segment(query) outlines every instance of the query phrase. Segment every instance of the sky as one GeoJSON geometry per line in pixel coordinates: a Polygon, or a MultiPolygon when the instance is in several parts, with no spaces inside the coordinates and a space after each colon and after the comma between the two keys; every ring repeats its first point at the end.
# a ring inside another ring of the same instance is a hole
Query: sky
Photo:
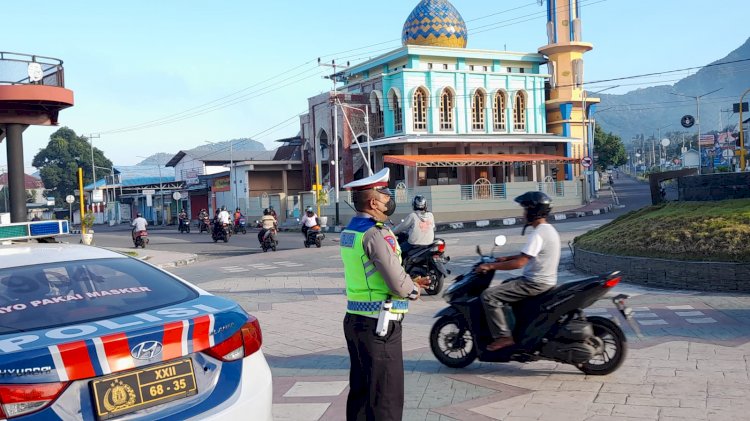
{"type": "MultiPolygon", "coordinates": [[[[174,153],[211,142],[251,136],[271,149],[279,145],[274,140],[295,135],[299,130],[298,114],[306,111],[307,98],[330,89],[331,82],[321,77],[331,69],[317,66],[317,60],[357,63],[400,47],[401,27],[418,0],[382,0],[378,2],[347,2],[330,0],[214,1],[175,0],[112,2],[97,0],[66,1],[32,8],[26,0],[3,0],[0,5],[4,17],[0,32],[0,50],[59,58],[64,61],[66,88],[74,91],[76,105],[59,113],[60,126],[68,126],[79,134],[100,134],[93,144],[117,165],[131,165],[156,152],[174,153]]],[[[724,56],[744,43],[750,34],[746,20],[746,0],[724,0],[717,2],[698,0],[582,0],[583,40],[594,44],[594,50],[586,54],[585,82],[705,65],[724,56]]],[[[546,8],[533,0],[452,0],[469,27],[468,48],[533,52],[546,43],[546,8]]],[[[25,166],[30,174],[36,170],[29,163],[58,127],[30,126],[24,133],[25,166]]],[[[659,84],[671,84],[690,72],[665,77],[636,79],[606,93],[618,93],[659,84]]],[[[0,144],[0,167],[7,163],[6,141],[0,144]]]]}

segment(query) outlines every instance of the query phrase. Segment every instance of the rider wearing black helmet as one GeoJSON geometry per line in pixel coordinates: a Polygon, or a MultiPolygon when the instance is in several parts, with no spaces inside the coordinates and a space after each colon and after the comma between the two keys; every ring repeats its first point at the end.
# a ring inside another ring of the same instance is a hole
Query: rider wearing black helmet
{"type": "Polygon", "coordinates": [[[520,254],[497,258],[496,262],[479,265],[477,272],[483,272],[494,270],[511,270],[523,268],[523,276],[509,279],[497,286],[486,289],[481,296],[486,311],[488,322],[494,341],[486,348],[491,352],[514,344],[512,333],[508,327],[503,310],[504,304],[516,302],[542,293],[554,287],[557,282],[557,272],[561,248],[559,235],[555,228],[545,220],[551,211],[551,199],[544,192],[530,191],[514,199],[523,207],[526,223],[522,231],[522,236],[530,225],[533,230],[520,254]]]}
{"type": "Polygon", "coordinates": [[[270,209],[267,208],[263,210],[263,216],[260,221],[261,229],[258,235],[258,239],[261,245],[263,244],[263,239],[267,231],[267,230],[271,230],[271,238],[275,244],[278,244],[276,237],[277,223],[276,218],[273,217],[270,212],[270,209]]]}
{"type": "Polygon", "coordinates": [[[427,201],[424,196],[418,195],[413,198],[412,205],[414,212],[408,215],[406,219],[392,230],[393,234],[405,233],[409,233],[408,242],[401,244],[402,255],[406,256],[409,251],[418,246],[428,246],[432,244],[434,240],[435,223],[433,214],[427,211],[427,201]]]}

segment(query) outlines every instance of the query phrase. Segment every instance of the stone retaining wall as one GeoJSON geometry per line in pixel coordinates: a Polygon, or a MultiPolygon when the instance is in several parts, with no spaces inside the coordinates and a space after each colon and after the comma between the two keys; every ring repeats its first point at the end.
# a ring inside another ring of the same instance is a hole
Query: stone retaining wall
{"type": "Polygon", "coordinates": [[[607,255],[583,250],[575,246],[574,263],[576,268],[591,274],[600,274],[620,270],[623,274],[623,281],[649,287],[683,289],[707,291],[729,291],[750,292],[750,263],[702,262],[693,262],[651,258],[607,255]]]}
{"type": "Polygon", "coordinates": [[[750,198],[750,172],[742,173],[724,173],[705,175],[698,175],[678,178],[678,191],[680,201],[714,201],[731,199],[750,198]]]}

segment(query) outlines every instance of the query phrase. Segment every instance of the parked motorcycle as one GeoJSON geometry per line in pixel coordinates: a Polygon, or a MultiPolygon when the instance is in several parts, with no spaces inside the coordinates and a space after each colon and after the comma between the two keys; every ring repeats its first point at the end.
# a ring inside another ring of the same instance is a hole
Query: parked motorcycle
{"type": "Polygon", "coordinates": [[[226,243],[229,239],[231,235],[231,229],[229,224],[222,224],[221,228],[212,230],[212,238],[215,243],[221,240],[226,243]]]}
{"type": "MultiPolygon", "coordinates": [[[[573,365],[586,374],[593,375],[605,375],[613,372],[620,367],[626,356],[626,337],[618,324],[604,317],[584,315],[584,310],[613,289],[621,280],[619,271],[560,285],[542,294],[515,303],[506,311],[516,344],[496,351],[489,351],[485,349],[492,341],[480,295],[491,283],[495,272],[475,273],[478,264],[495,262],[494,256],[483,256],[478,245],[476,250],[480,256],[480,261],[465,274],[459,276],[444,294],[450,306],[438,312],[430,334],[430,346],[435,357],[446,366],[457,368],[466,367],[477,358],[481,361],[496,362],[550,360],[573,365]]],[[[629,324],[638,332],[637,326],[632,319],[632,311],[626,304],[627,295],[618,295],[612,299],[616,307],[629,324]]],[[[504,236],[498,236],[495,242],[497,247],[503,245],[506,241],[504,236]]]]}
{"type": "Polygon", "coordinates": [[[269,250],[276,251],[278,243],[278,241],[273,240],[273,233],[276,231],[272,229],[269,229],[264,232],[262,239],[261,246],[263,252],[267,252],[269,250]]]}
{"type": "Polygon", "coordinates": [[[133,243],[136,248],[140,247],[145,249],[148,242],[149,244],[148,233],[145,229],[140,231],[133,231],[132,234],[133,243]]]}
{"type": "Polygon", "coordinates": [[[322,231],[320,226],[316,225],[309,228],[306,233],[306,238],[304,242],[305,247],[308,248],[314,245],[318,248],[322,247],[322,242],[325,238],[325,234],[322,231]]]}
{"type": "Polygon", "coordinates": [[[247,234],[246,225],[246,220],[244,216],[236,220],[234,224],[234,234],[236,234],[240,232],[243,234],[247,234]]]}
{"type": "Polygon", "coordinates": [[[180,219],[179,222],[179,228],[178,228],[180,233],[187,232],[185,233],[190,233],[190,219],[186,218],[184,219],[180,219]]]}
{"type": "Polygon", "coordinates": [[[208,216],[207,216],[203,218],[203,219],[199,221],[199,233],[208,232],[206,233],[210,232],[210,220],[208,216]]]}
{"type": "MultiPolygon", "coordinates": [[[[430,246],[414,246],[409,249],[407,253],[402,254],[402,265],[405,271],[413,278],[419,276],[430,277],[430,284],[423,289],[427,295],[436,295],[442,290],[445,277],[451,273],[446,267],[446,263],[450,260],[450,256],[445,256],[446,242],[442,239],[436,238],[430,246]]],[[[397,236],[403,250],[403,244],[407,243],[408,235],[400,232],[397,236]]]]}

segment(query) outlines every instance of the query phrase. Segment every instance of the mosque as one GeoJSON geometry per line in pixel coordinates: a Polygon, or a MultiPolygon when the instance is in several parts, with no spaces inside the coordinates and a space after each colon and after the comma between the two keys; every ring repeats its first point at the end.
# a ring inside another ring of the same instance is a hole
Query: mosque
{"type": "Polygon", "coordinates": [[[586,136],[590,116],[599,100],[585,97],[583,89],[583,54],[592,49],[592,45],[581,40],[580,4],[578,0],[546,0],[548,44],[533,52],[520,52],[467,49],[470,34],[458,10],[448,0],[421,0],[404,22],[402,33],[402,47],[358,64],[338,67],[332,76],[336,89],[308,99],[309,111],[301,117],[304,181],[309,189],[327,191],[368,173],[368,162],[373,172],[385,167],[391,168],[391,185],[401,202],[408,202],[415,193],[427,196],[436,215],[443,206],[444,219],[450,220],[467,211],[482,213],[512,205],[513,193],[532,189],[548,191],[559,205],[574,207],[586,200],[580,159],[587,155],[586,136]]]}

